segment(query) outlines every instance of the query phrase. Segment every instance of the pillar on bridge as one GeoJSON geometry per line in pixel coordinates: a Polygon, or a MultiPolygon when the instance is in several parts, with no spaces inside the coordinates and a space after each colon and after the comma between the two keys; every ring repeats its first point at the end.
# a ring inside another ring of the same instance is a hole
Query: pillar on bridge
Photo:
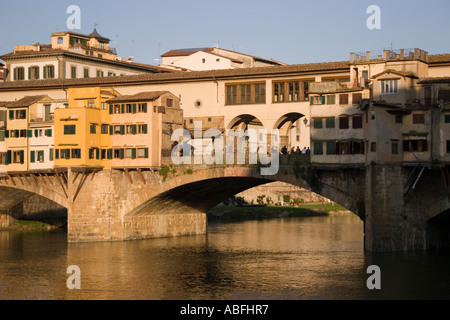
{"type": "Polygon", "coordinates": [[[365,230],[365,249],[374,252],[415,251],[434,249],[440,247],[441,240],[435,229],[429,222],[430,218],[445,210],[448,206],[447,195],[448,191],[444,184],[439,170],[433,170],[425,166],[407,167],[400,164],[369,164],[366,171],[365,230]]]}

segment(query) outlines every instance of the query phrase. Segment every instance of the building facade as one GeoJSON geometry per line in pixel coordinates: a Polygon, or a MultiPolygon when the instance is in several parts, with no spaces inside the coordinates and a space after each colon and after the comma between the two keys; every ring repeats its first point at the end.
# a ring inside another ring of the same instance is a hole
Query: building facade
{"type": "Polygon", "coordinates": [[[109,47],[110,40],[102,36],[95,30],[88,35],[71,32],[56,32],[51,35],[51,44],[43,44],[21,45],[15,46],[14,51],[2,56],[5,66],[8,71],[5,80],[10,81],[44,80],[49,79],[82,79],[100,77],[110,77],[150,73],[169,72],[168,69],[133,62],[132,59],[124,59],[117,56],[116,50],[109,47]]]}

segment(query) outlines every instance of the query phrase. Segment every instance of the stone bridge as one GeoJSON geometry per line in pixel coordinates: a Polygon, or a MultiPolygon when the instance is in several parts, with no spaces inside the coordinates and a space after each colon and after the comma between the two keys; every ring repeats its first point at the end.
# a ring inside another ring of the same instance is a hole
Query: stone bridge
{"type": "Polygon", "coordinates": [[[450,243],[447,231],[450,225],[449,178],[447,166],[438,165],[416,166],[371,164],[367,165],[323,165],[311,164],[307,156],[286,155],[280,157],[280,166],[277,175],[263,176],[258,165],[168,165],[160,169],[124,169],[106,170],[96,167],[74,167],[32,172],[9,172],[0,176],[0,217],[4,219],[25,199],[34,195],[39,195],[62,207],[67,208],[68,226],[68,241],[108,241],[205,234],[207,225],[206,212],[230,197],[252,187],[275,181],[281,181],[313,191],[345,207],[357,215],[364,221],[365,249],[369,251],[425,250],[444,247],[450,243]]]}

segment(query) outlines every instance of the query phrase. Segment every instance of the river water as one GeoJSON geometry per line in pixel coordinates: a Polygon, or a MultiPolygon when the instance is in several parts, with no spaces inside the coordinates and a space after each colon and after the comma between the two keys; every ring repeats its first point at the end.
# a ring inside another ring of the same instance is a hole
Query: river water
{"type": "Polygon", "coordinates": [[[450,299],[450,255],[446,253],[419,253],[371,254],[363,251],[363,223],[354,215],[338,216],[277,219],[229,223],[211,222],[208,227],[208,235],[123,242],[87,243],[67,244],[65,232],[49,232],[27,233],[12,231],[0,231],[0,300],[77,300],[81,299],[120,300],[300,300],[450,299]],[[366,283],[371,274],[366,273],[369,265],[379,265],[381,289],[369,290],[366,283]],[[67,280],[72,274],[66,271],[71,264],[79,267],[81,289],[68,289],[67,280]]]}

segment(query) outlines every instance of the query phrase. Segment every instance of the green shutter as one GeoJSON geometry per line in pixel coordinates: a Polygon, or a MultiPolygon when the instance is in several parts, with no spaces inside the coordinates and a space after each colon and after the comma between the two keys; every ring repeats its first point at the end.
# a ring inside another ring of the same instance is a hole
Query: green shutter
{"type": "Polygon", "coordinates": [[[38,130],[36,129],[35,128],[34,133],[35,137],[38,137],[38,130]]]}
{"type": "Polygon", "coordinates": [[[149,156],[149,149],[147,148],[143,149],[145,150],[145,158],[148,158],[149,156]]]}
{"type": "Polygon", "coordinates": [[[132,112],[134,115],[137,111],[137,105],[136,104],[132,104],[132,112]]]}
{"type": "Polygon", "coordinates": [[[17,80],[17,68],[14,68],[14,80],[17,80]]]}
{"type": "Polygon", "coordinates": [[[112,159],[113,151],[112,149],[108,149],[107,152],[107,158],[111,160],[112,159]]]}
{"type": "Polygon", "coordinates": [[[47,70],[48,68],[44,66],[43,69],[43,78],[46,79],[47,77],[47,70]]]}
{"type": "Polygon", "coordinates": [[[146,134],[148,133],[148,126],[149,125],[145,124],[143,126],[143,133],[146,134]]]}
{"type": "Polygon", "coordinates": [[[143,109],[142,109],[144,113],[147,113],[147,103],[143,103],[143,109]]]}
{"type": "Polygon", "coordinates": [[[59,159],[59,149],[55,149],[55,159],[59,159]]]}
{"type": "Polygon", "coordinates": [[[32,130],[27,130],[27,136],[28,138],[32,138],[33,132],[32,130]]]}
{"type": "Polygon", "coordinates": [[[35,151],[31,151],[30,154],[30,163],[35,163],[35,151]]]}
{"type": "Polygon", "coordinates": [[[11,153],[12,153],[11,151],[7,151],[5,155],[5,165],[9,165],[11,162],[11,155],[12,157],[11,153]]]}
{"type": "Polygon", "coordinates": [[[121,113],[124,114],[125,112],[125,104],[121,104],[121,113]]]}
{"type": "Polygon", "coordinates": [[[113,135],[113,127],[111,124],[109,127],[109,135],[113,135]]]}
{"type": "Polygon", "coordinates": [[[9,113],[9,120],[14,120],[14,110],[10,110],[9,113]]]}
{"type": "Polygon", "coordinates": [[[24,164],[24,159],[25,161],[24,157],[25,159],[24,154],[24,150],[21,150],[20,152],[20,156],[21,160],[20,163],[23,164],[24,164]]]}
{"type": "Polygon", "coordinates": [[[137,152],[136,148],[133,148],[132,151],[132,159],[136,159],[137,152]]]}
{"type": "Polygon", "coordinates": [[[40,76],[40,69],[38,66],[36,69],[36,79],[39,80],[40,76]]]}
{"type": "Polygon", "coordinates": [[[325,105],[325,96],[321,96],[321,101],[322,105],[325,105]]]}
{"type": "Polygon", "coordinates": [[[111,103],[109,106],[109,114],[113,114],[113,106],[111,103]]]}
{"type": "Polygon", "coordinates": [[[120,159],[124,159],[125,157],[125,150],[124,149],[120,149],[119,153],[119,157],[120,159]]]}
{"type": "Polygon", "coordinates": [[[9,130],[6,130],[5,133],[5,138],[9,138],[9,130]]]}
{"type": "Polygon", "coordinates": [[[49,150],[49,160],[52,161],[54,160],[54,150],[55,149],[51,148],[49,150]]]}
{"type": "Polygon", "coordinates": [[[125,134],[125,125],[120,125],[120,134],[123,135],[125,134]]]}
{"type": "Polygon", "coordinates": [[[137,133],[137,125],[132,125],[132,126],[131,130],[133,135],[136,135],[137,133]]]}
{"type": "Polygon", "coordinates": [[[31,80],[31,67],[29,67],[28,70],[28,80],[31,80]]]}

